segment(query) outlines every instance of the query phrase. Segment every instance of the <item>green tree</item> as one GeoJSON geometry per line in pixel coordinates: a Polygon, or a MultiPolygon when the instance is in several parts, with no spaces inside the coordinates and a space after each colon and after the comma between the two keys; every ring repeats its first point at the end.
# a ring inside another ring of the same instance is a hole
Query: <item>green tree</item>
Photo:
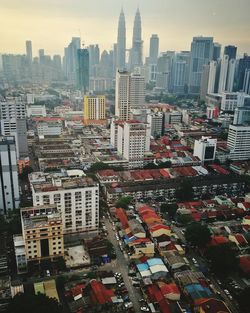
{"type": "Polygon", "coordinates": [[[203,247],[207,245],[211,239],[211,233],[209,229],[206,225],[201,225],[203,224],[196,222],[194,222],[192,223],[186,227],[185,236],[186,240],[192,244],[193,245],[199,247],[203,247]]]}
{"type": "Polygon", "coordinates": [[[189,180],[183,180],[180,184],[179,188],[176,190],[176,194],[175,195],[177,200],[180,201],[189,201],[193,200],[194,195],[192,186],[189,180]]]}
{"type": "Polygon", "coordinates": [[[245,288],[237,297],[237,300],[238,302],[242,313],[247,313],[249,312],[250,304],[250,287],[245,288]]]}
{"type": "Polygon", "coordinates": [[[178,207],[179,206],[175,203],[172,204],[165,203],[161,204],[161,205],[160,209],[162,213],[167,213],[170,218],[174,218],[176,214],[178,207]]]}
{"type": "Polygon", "coordinates": [[[221,244],[223,245],[213,246],[209,247],[206,253],[207,258],[210,260],[211,264],[211,269],[219,276],[225,277],[229,274],[235,271],[238,267],[238,263],[237,254],[230,244],[221,244]]]}
{"type": "Polygon", "coordinates": [[[128,209],[128,207],[131,203],[133,199],[131,198],[133,197],[122,197],[116,202],[115,206],[118,208],[122,208],[126,210],[128,209]]]}
{"type": "Polygon", "coordinates": [[[109,165],[102,162],[97,162],[93,164],[92,164],[90,168],[90,172],[93,172],[94,173],[100,170],[110,169],[110,166],[109,165]]]}
{"type": "Polygon", "coordinates": [[[25,294],[17,294],[11,301],[8,307],[7,312],[8,313],[18,313],[22,312],[29,313],[49,313],[47,312],[54,313],[59,313],[63,312],[61,307],[57,301],[57,300],[50,298],[45,295],[41,294],[35,295],[31,295],[27,293],[23,293],[25,294]]]}
{"type": "Polygon", "coordinates": [[[192,220],[192,216],[189,214],[180,214],[182,215],[178,215],[177,218],[177,222],[184,226],[185,226],[191,222],[192,220]]]}

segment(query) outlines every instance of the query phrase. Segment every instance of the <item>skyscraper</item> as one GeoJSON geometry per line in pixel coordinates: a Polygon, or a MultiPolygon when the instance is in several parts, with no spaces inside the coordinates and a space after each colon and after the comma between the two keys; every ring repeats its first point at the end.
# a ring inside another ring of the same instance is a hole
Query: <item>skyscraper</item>
{"type": "Polygon", "coordinates": [[[72,37],[72,39],[70,43],[66,49],[65,47],[64,66],[65,74],[68,80],[73,83],[76,81],[77,65],[77,50],[81,48],[80,47],[81,41],[79,37],[72,37]]]}
{"type": "Polygon", "coordinates": [[[244,54],[243,58],[240,59],[239,62],[237,74],[237,90],[239,91],[243,90],[244,85],[244,81],[245,75],[247,69],[250,69],[250,56],[249,56],[246,54],[244,54]]]}
{"type": "Polygon", "coordinates": [[[229,60],[234,59],[236,59],[237,48],[236,46],[228,45],[229,46],[225,46],[224,51],[224,55],[228,55],[229,56],[229,60]]]}
{"type": "Polygon", "coordinates": [[[217,43],[214,43],[213,48],[213,61],[218,61],[216,60],[220,59],[221,51],[221,44],[217,43]]]}
{"type": "Polygon", "coordinates": [[[221,93],[225,91],[226,90],[226,86],[228,70],[229,61],[229,57],[228,55],[224,55],[221,61],[220,68],[220,75],[219,84],[218,93],[221,93]]]}
{"type": "Polygon", "coordinates": [[[150,45],[149,56],[149,60],[150,64],[157,64],[157,60],[159,52],[159,38],[157,34],[153,34],[150,39],[150,45]]]}
{"type": "Polygon", "coordinates": [[[26,43],[26,56],[29,64],[33,63],[32,62],[33,57],[32,56],[32,42],[29,40],[27,40],[26,43]]]}
{"type": "Polygon", "coordinates": [[[202,37],[194,37],[191,46],[191,59],[190,63],[189,84],[189,93],[194,94],[198,94],[200,91],[201,82],[203,67],[203,65],[207,64],[212,60],[213,54],[213,37],[204,37],[200,36],[202,37]]]}
{"type": "Polygon", "coordinates": [[[6,214],[10,211],[18,208],[19,204],[19,189],[17,167],[17,160],[16,149],[15,138],[11,136],[0,136],[0,214],[6,214]]]}
{"type": "Polygon", "coordinates": [[[77,88],[85,93],[89,90],[89,53],[87,49],[78,49],[77,52],[77,88]]]}
{"type": "Polygon", "coordinates": [[[132,48],[130,52],[130,67],[132,71],[136,66],[140,66],[143,64],[142,55],[142,48],[143,42],[141,36],[142,31],[141,24],[141,18],[139,8],[138,8],[136,13],[134,21],[133,34],[132,48]]]}
{"type": "Polygon", "coordinates": [[[176,93],[182,93],[186,92],[188,79],[188,73],[190,58],[190,52],[188,51],[180,51],[182,52],[176,54],[174,59],[173,70],[173,92],[176,93]]]}
{"type": "Polygon", "coordinates": [[[126,26],[125,17],[123,9],[122,9],[120,14],[118,26],[117,46],[117,62],[116,60],[118,70],[124,70],[126,67],[126,26]]]}

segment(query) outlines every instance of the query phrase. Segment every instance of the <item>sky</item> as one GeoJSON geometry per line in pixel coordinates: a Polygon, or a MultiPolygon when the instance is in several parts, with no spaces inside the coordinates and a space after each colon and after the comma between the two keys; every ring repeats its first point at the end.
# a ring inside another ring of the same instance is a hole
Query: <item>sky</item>
{"type": "Polygon", "coordinates": [[[44,48],[46,54],[63,54],[64,47],[68,45],[72,36],[80,36],[86,45],[99,43],[101,49],[110,50],[117,39],[117,32],[118,18],[122,6],[126,15],[127,38],[127,48],[131,48],[133,22],[135,13],[138,5],[141,11],[142,23],[142,35],[144,42],[144,56],[148,56],[149,37],[153,34],[158,34],[160,41],[160,51],[173,50],[177,51],[190,49],[190,44],[194,35],[214,36],[214,41],[225,45],[230,44],[238,46],[239,56],[245,52],[250,54],[250,0],[117,0],[0,0],[0,53],[25,53],[25,40],[31,40],[33,45],[33,56],[37,56],[39,48],[44,48]]]}

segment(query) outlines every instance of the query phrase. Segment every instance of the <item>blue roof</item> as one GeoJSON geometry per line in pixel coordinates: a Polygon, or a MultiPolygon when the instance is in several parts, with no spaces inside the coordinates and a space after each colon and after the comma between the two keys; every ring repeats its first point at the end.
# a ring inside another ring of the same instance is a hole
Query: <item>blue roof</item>
{"type": "Polygon", "coordinates": [[[164,265],[163,261],[159,258],[154,258],[147,260],[147,262],[149,266],[160,265],[164,265]]]}
{"type": "Polygon", "coordinates": [[[149,266],[145,263],[139,263],[141,264],[137,264],[137,269],[141,272],[145,271],[149,269],[149,266]]]}
{"type": "Polygon", "coordinates": [[[212,293],[209,288],[201,286],[200,284],[192,284],[185,287],[185,288],[188,292],[192,298],[193,300],[204,298],[208,298],[212,296],[212,293]]]}

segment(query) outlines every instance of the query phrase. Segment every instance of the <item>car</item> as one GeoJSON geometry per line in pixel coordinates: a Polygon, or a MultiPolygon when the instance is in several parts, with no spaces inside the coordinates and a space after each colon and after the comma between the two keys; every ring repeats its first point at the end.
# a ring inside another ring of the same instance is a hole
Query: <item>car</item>
{"type": "Polygon", "coordinates": [[[118,288],[120,288],[126,285],[124,283],[123,281],[122,283],[118,284],[118,288]]]}
{"type": "Polygon", "coordinates": [[[46,276],[48,277],[52,276],[50,274],[50,272],[47,268],[46,272],[46,276]]]}
{"type": "Polygon", "coordinates": [[[150,312],[150,311],[149,307],[145,306],[143,306],[139,309],[143,312],[150,312]]]}
{"type": "Polygon", "coordinates": [[[141,298],[143,299],[139,299],[139,302],[145,302],[145,299],[141,298]]]}
{"type": "Polygon", "coordinates": [[[116,272],[114,275],[116,278],[120,276],[121,278],[122,276],[123,275],[119,272],[116,272]]]}
{"type": "Polygon", "coordinates": [[[133,281],[139,282],[141,280],[137,277],[133,277],[132,280],[133,281]]]}
{"type": "Polygon", "coordinates": [[[224,289],[225,294],[228,296],[230,295],[230,292],[226,289],[224,289]]]}
{"type": "Polygon", "coordinates": [[[125,302],[124,304],[125,308],[132,308],[133,306],[133,304],[130,300],[129,302],[125,302]]]}

